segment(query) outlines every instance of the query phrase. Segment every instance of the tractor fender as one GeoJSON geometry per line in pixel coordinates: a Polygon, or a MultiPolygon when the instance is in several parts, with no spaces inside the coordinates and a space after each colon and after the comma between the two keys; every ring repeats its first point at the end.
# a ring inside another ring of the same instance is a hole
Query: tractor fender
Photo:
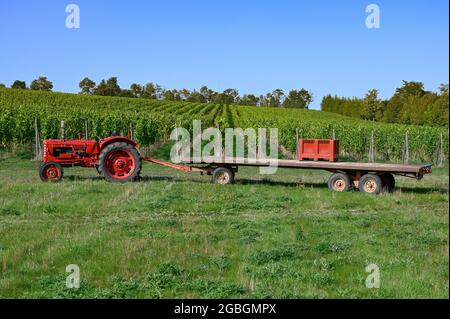
{"type": "Polygon", "coordinates": [[[125,137],[119,136],[110,136],[100,141],[99,146],[100,147],[100,151],[102,150],[108,145],[112,143],[119,142],[125,142],[125,143],[133,145],[136,149],[138,148],[138,144],[135,142],[125,137]]]}

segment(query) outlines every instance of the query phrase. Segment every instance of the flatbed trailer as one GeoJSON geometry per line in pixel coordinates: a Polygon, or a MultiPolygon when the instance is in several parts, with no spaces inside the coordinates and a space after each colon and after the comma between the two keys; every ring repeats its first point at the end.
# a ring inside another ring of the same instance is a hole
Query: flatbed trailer
{"type": "Polygon", "coordinates": [[[325,170],[332,173],[328,181],[328,186],[331,190],[341,192],[356,188],[363,192],[370,193],[393,192],[395,185],[395,180],[394,175],[404,176],[414,178],[418,180],[422,179],[424,175],[432,172],[432,164],[418,165],[375,163],[353,162],[307,161],[277,159],[266,159],[226,158],[209,157],[203,158],[182,158],[178,164],[164,161],[150,157],[142,157],[142,160],[158,164],[185,172],[198,172],[205,173],[212,176],[212,182],[220,184],[225,184],[234,183],[234,179],[239,166],[270,167],[300,169],[310,169],[325,170]]]}
{"type": "Polygon", "coordinates": [[[419,180],[425,175],[432,172],[432,164],[420,165],[391,164],[352,162],[338,162],[336,154],[337,150],[329,145],[338,144],[333,139],[332,144],[327,141],[313,144],[319,147],[325,147],[325,153],[320,150],[313,154],[314,161],[302,159],[301,155],[295,160],[256,158],[227,157],[223,155],[198,158],[184,158],[180,155],[176,163],[161,160],[151,157],[141,156],[136,142],[126,137],[112,135],[102,140],[84,140],[81,135],[77,140],[45,140],[43,144],[43,160],[39,166],[39,175],[42,181],[51,181],[56,182],[62,179],[65,167],[79,166],[89,168],[96,168],[97,172],[108,181],[118,183],[125,183],[137,179],[141,173],[142,161],[151,162],[185,172],[196,172],[205,173],[212,176],[212,182],[220,184],[227,184],[234,183],[235,175],[238,171],[239,166],[268,167],[300,169],[318,169],[328,171],[332,173],[328,181],[328,186],[332,191],[342,192],[356,188],[363,192],[375,194],[382,192],[393,192],[395,185],[394,175],[411,177],[419,180]],[[325,154],[330,161],[320,161],[317,153],[325,154]]]}

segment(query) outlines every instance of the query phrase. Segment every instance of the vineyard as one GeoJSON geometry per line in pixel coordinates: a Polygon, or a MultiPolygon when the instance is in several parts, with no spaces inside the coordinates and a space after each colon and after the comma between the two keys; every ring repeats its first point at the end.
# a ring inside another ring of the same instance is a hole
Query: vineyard
{"type": "Polygon", "coordinates": [[[436,127],[389,124],[363,121],[325,112],[299,109],[279,109],[264,107],[259,108],[247,106],[225,106],[212,104],[162,101],[146,99],[107,97],[8,89],[0,89],[0,143],[4,146],[13,143],[28,143],[33,141],[35,120],[37,119],[41,138],[58,138],[60,121],[65,120],[67,137],[75,137],[78,131],[84,131],[86,123],[89,129],[89,138],[108,136],[113,129],[125,134],[132,125],[135,139],[143,146],[166,140],[174,127],[179,126],[191,129],[193,120],[201,120],[203,128],[214,126],[222,128],[230,127],[253,128],[279,128],[279,143],[291,151],[295,151],[295,138],[297,129],[300,138],[335,138],[340,140],[342,153],[348,157],[360,160],[367,156],[372,134],[377,160],[400,161],[404,152],[405,144],[405,133],[408,137],[408,148],[410,160],[435,162],[440,155],[448,159],[448,133],[446,129],[436,127]]]}

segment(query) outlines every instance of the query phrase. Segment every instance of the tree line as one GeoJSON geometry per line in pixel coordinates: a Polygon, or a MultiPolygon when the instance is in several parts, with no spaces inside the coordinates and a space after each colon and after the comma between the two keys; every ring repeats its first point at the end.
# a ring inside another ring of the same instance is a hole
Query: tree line
{"type": "MultiPolygon", "coordinates": [[[[185,101],[199,103],[210,103],[226,105],[239,105],[258,106],[275,107],[300,108],[307,109],[310,104],[313,100],[313,95],[307,89],[291,90],[286,94],[282,89],[276,89],[266,94],[262,95],[248,94],[240,95],[238,90],[231,88],[227,89],[222,92],[217,92],[211,89],[206,86],[202,86],[199,90],[177,89],[166,89],[157,84],[151,82],[143,85],[134,82],[128,89],[124,89],[119,86],[117,77],[111,77],[107,79],[103,79],[97,84],[92,80],[86,77],[79,82],[80,94],[91,95],[110,96],[114,96],[136,98],[143,98],[173,101],[185,101]]],[[[37,80],[33,80],[29,88],[33,90],[51,91],[53,87],[53,83],[45,77],[39,77],[37,80]]],[[[28,89],[25,81],[16,80],[11,86],[11,88],[20,89],[28,89]]]]}
{"type": "Polygon", "coordinates": [[[449,84],[442,84],[439,88],[438,92],[426,91],[422,82],[407,81],[403,81],[403,85],[395,90],[394,96],[387,100],[383,100],[378,97],[378,90],[372,89],[367,92],[364,98],[350,98],[327,95],[322,99],[321,106],[321,110],[373,121],[408,124],[440,126],[449,126],[449,84]]]}
{"type": "MultiPolygon", "coordinates": [[[[50,91],[53,89],[53,85],[51,81],[49,81],[46,76],[41,76],[31,82],[29,89],[34,90],[46,91],[50,91]]],[[[25,81],[17,80],[15,80],[11,86],[11,88],[16,89],[28,89],[28,88],[25,81]]],[[[5,87],[7,87],[2,83],[0,83],[0,88],[5,87]]]]}
{"type": "MultiPolygon", "coordinates": [[[[321,104],[321,110],[336,113],[348,116],[373,121],[408,124],[442,126],[449,126],[449,84],[442,84],[437,92],[425,91],[423,82],[403,81],[403,85],[397,89],[392,97],[386,100],[380,99],[378,89],[370,89],[364,98],[351,98],[328,95],[323,98],[321,104]]],[[[280,89],[276,89],[271,92],[262,95],[248,94],[240,95],[238,90],[230,88],[218,93],[204,85],[199,90],[177,89],[164,89],[159,85],[151,82],[144,85],[136,83],[131,84],[128,89],[124,89],[119,86],[117,76],[102,80],[97,84],[86,76],[79,82],[80,94],[89,95],[112,96],[174,101],[185,101],[197,103],[210,103],[226,105],[240,105],[274,107],[299,108],[307,109],[313,99],[313,95],[307,89],[292,90],[287,93],[280,89]]],[[[29,89],[34,90],[49,91],[53,90],[53,83],[43,75],[31,82],[29,89]]],[[[16,89],[28,89],[25,81],[17,80],[10,87],[16,89]]],[[[1,82],[0,87],[5,87],[1,82]]]]}

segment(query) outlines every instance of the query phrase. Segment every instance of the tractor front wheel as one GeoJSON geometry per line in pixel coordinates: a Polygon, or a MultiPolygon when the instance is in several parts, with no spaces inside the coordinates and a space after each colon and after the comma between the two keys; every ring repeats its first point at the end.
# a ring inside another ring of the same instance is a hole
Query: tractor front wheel
{"type": "Polygon", "coordinates": [[[117,183],[125,183],[137,179],[140,173],[142,165],[140,155],[136,148],[132,145],[124,142],[116,142],[106,146],[100,153],[98,171],[107,181],[117,183]]]}
{"type": "Polygon", "coordinates": [[[63,175],[63,170],[62,166],[58,163],[54,162],[50,162],[44,163],[42,162],[39,167],[39,175],[41,180],[45,182],[58,182],[62,179],[63,175]]]}

